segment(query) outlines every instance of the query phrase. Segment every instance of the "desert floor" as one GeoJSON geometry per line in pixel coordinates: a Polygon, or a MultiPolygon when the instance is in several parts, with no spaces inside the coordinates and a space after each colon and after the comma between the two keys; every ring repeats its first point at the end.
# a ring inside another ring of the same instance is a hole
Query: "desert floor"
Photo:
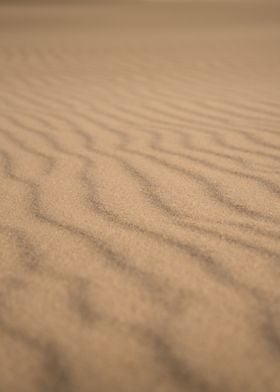
{"type": "Polygon", "coordinates": [[[0,7],[0,375],[0,392],[278,392],[280,388],[280,83],[280,7],[275,5],[211,4],[189,4],[103,5],[72,7],[0,7]]]}

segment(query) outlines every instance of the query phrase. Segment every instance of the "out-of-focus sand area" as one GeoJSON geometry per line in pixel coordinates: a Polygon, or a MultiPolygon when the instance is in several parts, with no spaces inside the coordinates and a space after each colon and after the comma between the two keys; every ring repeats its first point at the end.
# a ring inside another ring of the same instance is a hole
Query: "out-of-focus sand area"
{"type": "Polygon", "coordinates": [[[99,2],[94,5],[69,6],[63,5],[1,5],[0,10],[0,346],[0,392],[278,392],[280,388],[280,230],[280,5],[276,3],[224,2],[113,4],[99,2]]]}

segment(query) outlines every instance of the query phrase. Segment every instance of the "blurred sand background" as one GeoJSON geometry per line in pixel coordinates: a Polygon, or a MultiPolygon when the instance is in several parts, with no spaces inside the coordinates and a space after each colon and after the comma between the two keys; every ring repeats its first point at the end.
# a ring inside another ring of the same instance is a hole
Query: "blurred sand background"
{"type": "Polygon", "coordinates": [[[257,1],[243,2],[225,0],[217,2],[133,2],[69,2],[1,1],[0,14],[0,390],[6,392],[278,392],[280,388],[280,290],[279,286],[280,160],[280,7],[278,2],[257,1]]]}

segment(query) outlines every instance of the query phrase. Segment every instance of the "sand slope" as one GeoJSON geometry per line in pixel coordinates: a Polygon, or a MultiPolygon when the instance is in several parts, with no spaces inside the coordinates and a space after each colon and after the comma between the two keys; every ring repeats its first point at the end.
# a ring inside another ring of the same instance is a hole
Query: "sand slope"
{"type": "Polygon", "coordinates": [[[0,337],[0,390],[4,392],[175,392],[179,391],[278,392],[280,387],[280,315],[279,311],[280,213],[280,148],[279,23],[276,8],[242,6],[150,5],[101,6],[74,8],[0,8],[0,117],[0,337]]]}

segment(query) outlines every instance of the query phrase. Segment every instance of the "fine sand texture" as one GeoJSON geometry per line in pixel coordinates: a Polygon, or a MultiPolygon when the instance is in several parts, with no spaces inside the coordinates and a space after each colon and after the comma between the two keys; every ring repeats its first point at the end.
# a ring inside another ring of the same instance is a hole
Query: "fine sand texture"
{"type": "Polygon", "coordinates": [[[0,392],[280,392],[280,13],[280,6],[267,2],[246,5],[242,2],[170,4],[166,3],[112,4],[100,2],[92,6],[0,6],[0,392]]]}

